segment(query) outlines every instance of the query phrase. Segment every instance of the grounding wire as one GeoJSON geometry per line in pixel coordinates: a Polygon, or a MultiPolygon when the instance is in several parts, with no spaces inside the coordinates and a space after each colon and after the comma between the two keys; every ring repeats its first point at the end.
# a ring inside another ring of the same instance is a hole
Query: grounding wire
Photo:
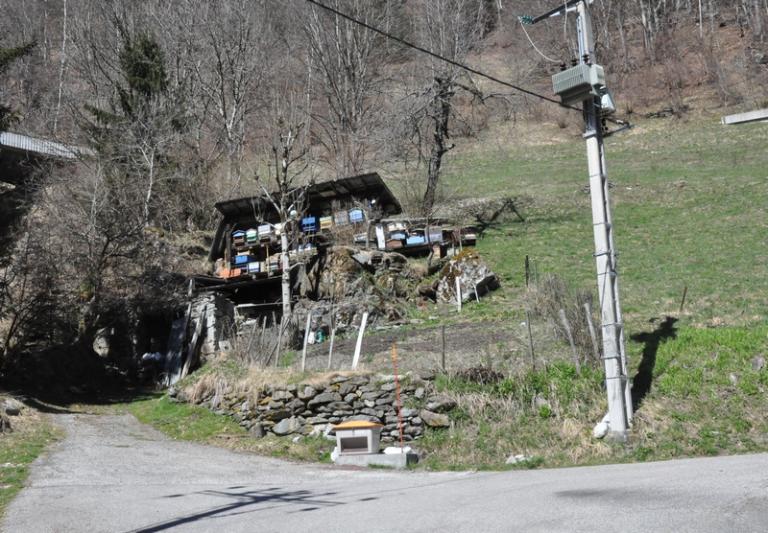
{"type": "Polygon", "coordinates": [[[543,53],[536,45],[530,36],[526,29],[521,17],[517,17],[519,22],[522,30],[533,48],[541,57],[548,61],[552,63],[561,63],[561,61],[551,58],[543,53]]]}
{"type": "MultiPolygon", "coordinates": [[[[418,45],[412,43],[353,17],[343,12],[315,0],[306,0],[307,2],[323,9],[340,17],[409,48],[416,50],[442,61],[479,76],[522,93],[557,105],[561,107],[579,112],[583,112],[581,108],[572,105],[564,104],[555,99],[511,83],[473,68],[467,65],[440,55],[418,45]]],[[[604,117],[606,120],[618,125],[628,125],[626,121],[609,117],[604,117]]]]}

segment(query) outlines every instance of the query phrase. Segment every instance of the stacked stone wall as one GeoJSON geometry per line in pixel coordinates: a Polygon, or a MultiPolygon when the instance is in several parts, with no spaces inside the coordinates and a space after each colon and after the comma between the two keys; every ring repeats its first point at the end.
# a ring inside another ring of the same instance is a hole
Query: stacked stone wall
{"type": "MultiPolygon", "coordinates": [[[[396,386],[394,376],[371,374],[335,375],[322,385],[306,383],[268,386],[259,391],[217,393],[213,390],[197,399],[197,403],[219,414],[230,416],[255,436],[260,437],[270,433],[280,436],[295,435],[328,435],[335,424],[347,421],[363,420],[383,424],[382,442],[392,442],[399,439],[400,432],[397,409],[396,386]]],[[[450,426],[449,412],[457,406],[453,400],[435,393],[433,377],[408,374],[402,378],[400,385],[400,415],[404,441],[412,441],[423,436],[426,428],[446,428],[450,426]]],[[[171,396],[186,402],[185,392],[172,390],[171,396]]]]}

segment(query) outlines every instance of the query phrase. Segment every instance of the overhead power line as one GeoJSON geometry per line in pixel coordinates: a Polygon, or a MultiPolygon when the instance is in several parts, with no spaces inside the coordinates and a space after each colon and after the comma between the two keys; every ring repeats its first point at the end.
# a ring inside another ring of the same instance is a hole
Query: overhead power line
{"type": "MultiPolygon", "coordinates": [[[[536,98],[561,106],[562,104],[557,100],[503,80],[473,68],[467,65],[440,55],[418,45],[412,43],[362,21],[315,0],[308,0],[306,1],[334,14],[394,41],[406,47],[419,51],[432,57],[499,84],[536,98]]],[[[581,111],[579,108],[568,106],[561,107],[569,107],[576,110],[581,111]]]]}
{"type": "MultiPolygon", "coordinates": [[[[405,47],[413,49],[439,60],[496,83],[522,93],[559,106],[571,110],[582,112],[581,108],[569,105],[566,105],[555,99],[501,79],[454,60],[445,57],[423,47],[405,40],[392,34],[353,17],[330,6],[324,4],[316,0],[306,0],[307,2],[371,31],[400,44],[405,47]]],[[[627,126],[628,122],[621,120],[608,117],[605,119],[616,124],[627,126]]]]}

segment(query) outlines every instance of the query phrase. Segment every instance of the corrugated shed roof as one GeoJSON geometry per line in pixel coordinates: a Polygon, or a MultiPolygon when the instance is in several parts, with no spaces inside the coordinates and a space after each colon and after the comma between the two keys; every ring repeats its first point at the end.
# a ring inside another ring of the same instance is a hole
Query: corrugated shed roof
{"type": "MultiPolygon", "coordinates": [[[[375,172],[341,179],[315,183],[307,188],[307,203],[311,209],[321,209],[329,207],[333,200],[359,198],[376,199],[386,215],[398,214],[402,212],[402,207],[380,176],[375,172]]],[[[254,197],[249,197],[223,201],[215,204],[216,209],[226,218],[243,218],[254,217],[257,213],[262,215],[274,210],[270,201],[265,195],[254,197]]]]}
{"type": "Polygon", "coordinates": [[[9,132],[0,132],[0,148],[35,154],[46,157],[52,157],[64,159],[75,159],[80,155],[86,155],[91,152],[89,149],[67,145],[53,141],[36,138],[21,134],[9,132]]]}

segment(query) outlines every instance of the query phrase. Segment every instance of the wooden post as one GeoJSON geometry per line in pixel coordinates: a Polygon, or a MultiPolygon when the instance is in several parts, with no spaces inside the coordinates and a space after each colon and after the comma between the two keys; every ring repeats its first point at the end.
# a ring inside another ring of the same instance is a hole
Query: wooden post
{"type": "Polygon", "coordinates": [[[393,343],[392,348],[392,358],[395,381],[396,403],[397,415],[401,449],[404,447],[403,420],[402,422],[401,406],[400,387],[397,362],[397,352],[396,343],[393,343]]]}
{"type": "Polygon", "coordinates": [[[684,289],[680,306],[679,310],[679,314],[681,315],[683,311],[686,299],[687,293],[687,284],[684,288],[684,289]]]}
{"type": "Polygon", "coordinates": [[[529,255],[525,255],[525,284],[526,288],[529,287],[530,281],[530,264],[529,255]]]}
{"type": "Polygon", "coordinates": [[[580,374],[581,370],[581,366],[576,347],[574,341],[571,328],[564,309],[560,309],[559,314],[561,322],[565,330],[567,338],[572,350],[572,354],[574,363],[576,368],[577,374],[580,374]]]}
{"type": "Polygon", "coordinates": [[[526,322],[528,335],[529,345],[529,351],[532,367],[535,371],[536,366],[535,359],[534,346],[532,334],[530,312],[526,309],[526,322]]]}
{"type": "Polygon", "coordinates": [[[303,343],[302,355],[301,366],[301,372],[305,371],[306,358],[306,354],[309,335],[311,324],[312,312],[310,309],[307,314],[307,318],[305,328],[303,343]]]}
{"type": "Polygon", "coordinates": [[[199,343],[204,326],[206,322],[207,305],[203,307],[203,308],[198,319],[195,330],[187,348],[187,357],[181,369],[178,379],[182,379],[188,375],[189,371],[197,362],[199,343]]]}
{"type": "Polygon", "coordinates": [[[335,330],[336,330],[335,326],[332,326],[330,337],[330,343],[328,357],[328,365],[327,367],[329,371],[332,367],[333,352],[335,335],[335,330]]]}
{"type": "Polygon", "coordinates": [[[442,324],[441,332],[441,336],[442,340],[441,344],[442,348],[441,353],[441,368],[444,374],[446,371],[446,334],[445,336],[446,326],[442,324]]]}
{"type": "MultiPolygon", "coordinates": [[[[251,328],[250,334],[248,338],[248,342],[245,348],[245,356],[251,363],[251,350],[254,339],[256,336],[258,326],[257,322],[256,326],[251,328]]],[[[238,345],[240,344],[238,340],[238,345]]]]}
{"type": "Polygon", "coordinates": [[[287,323],[289,319],[283,315],[280,322],[278,333],[278,338],[276,347],[275,364],[276,369],[279,365],[279,358],[281,354],[282,346],[282,339],[285,328],[286,330],[287,323]]]}
{"type": "Polygon", "coordinates": [[[259,346],[260,356],[266,360],[266,351],[265,349],[266,345],[265,343],[266,337],[267,317],[266,314],[263,318],[262,323],[261,335],[260,337],[259,346]]]}
{"type": "Polygon", "coordinates": [[[585,302],[583,306],[585,311],[588,328],[593,348],[593,354],[595,361],[600,361],[600,354],[599,347],[592,319],[592,314],[591,307],[589,302],[585,302]]]}
{"type": "Polygon", "coordinates": [[[352,368],[353,370],[357,368],[359,361],[362,345],[364,333],[367,322],[368,316],[368,311],[364,312],[362,317],[357,340],[353,359],[352,368]]]}
{"type": "Polygon", "coordinates": [[[461,313],[462,307],[462,297],[460,280],[457,276],[455,279],[455,289],[457,304],[457,312],[461,313]]]}

